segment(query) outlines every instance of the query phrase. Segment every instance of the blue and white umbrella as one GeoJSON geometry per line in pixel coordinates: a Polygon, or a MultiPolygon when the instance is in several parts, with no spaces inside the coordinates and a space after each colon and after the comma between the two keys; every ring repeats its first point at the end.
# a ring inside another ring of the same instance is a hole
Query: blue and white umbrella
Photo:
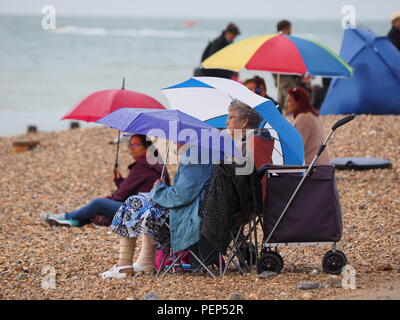
{"type": "Polygon", "coordinates": [[[275,139],[272,159],[274,164],[297,165],[304,163],[304,149],[302,139],[300,134],[279,112],[271,100],[262,97],[256,94],[238,82],[228,79],[212,77],[193,77],[188,80],[176,85],[162,89],[170,104],[171,108],[181,110],[192,115],[201,120],[215,127],[226,127],[226,116],[227,109],[233,99],[237,99],[255,109],[265,120],[261,127],[267,128],[275,139]]]}

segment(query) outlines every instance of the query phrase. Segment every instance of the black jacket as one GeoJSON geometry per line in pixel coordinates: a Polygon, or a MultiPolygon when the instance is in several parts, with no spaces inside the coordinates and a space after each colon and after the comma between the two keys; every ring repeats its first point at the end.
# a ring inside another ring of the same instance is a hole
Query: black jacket
{"type": "Polygon", "coordinates": [[[391,30],[389,31],[388,36],[388,37],[398,50],[400,50],[400,29],[393,26],[391,30]]]}
{"type": "Polygon", "coordinates": [[[226,38],[224,35],[224,33],[223,32],[220,36],[208,44],[202,55],[201,62],[202,62],[208,58],[210,56],[216,52],[220,50],[230,44],[230,43],[226,38]]]}
{"type": "MultiPolygon", "coordinates": [[[[205,49],[203,53],[201,59],[201,63],[205,60],[210,56],[228,45],[231,44],[226,38],[223,32],[221,35],[211,42],[208,45],[205,49]]],[[[206,76],[219,77],[224,78],[231,79],[235,72],[229,71],[230,70],[218,69],[207,69],[201,68],[202,69],[198,70],[199,74],[196,75],[202,76],[206,76]]]]}
{"type": "Polygon", "coordinates": [[[230,233],[238,219],[242,222],[247,222],[252,214],[258,214],[262,212],[262,202],[260,176],[255,171],[250,175],[235,175],[236,164],[220,164],[215,166],[199,214],[202,218],[201,235],[214,247],[224,255],[231,239],[230,233]]]}

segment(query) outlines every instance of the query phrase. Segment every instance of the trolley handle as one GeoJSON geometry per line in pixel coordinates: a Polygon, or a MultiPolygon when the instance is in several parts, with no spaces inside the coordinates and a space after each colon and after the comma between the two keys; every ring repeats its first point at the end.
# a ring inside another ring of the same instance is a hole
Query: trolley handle
{"type": "Polygon", "coordinates": [[[355,114],[352,114],[338,121],[333,125],[331,129],[333,130],[331,131],[334,131],[341,126],[353,120],[356,116],[355,114]]]}

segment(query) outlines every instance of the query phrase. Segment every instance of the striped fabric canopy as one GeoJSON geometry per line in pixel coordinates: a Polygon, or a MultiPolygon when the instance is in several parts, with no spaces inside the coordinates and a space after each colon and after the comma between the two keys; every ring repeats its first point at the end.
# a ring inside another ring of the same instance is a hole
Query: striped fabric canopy
{"type": "Polygon", "coordinates": [[[280,74],[294,74],[301,75],[308,73],[315,76],[334,77],[350,77],[353,72],[352,68],[330,49],[316,42],[289,35],[279,34],[273,35],[264,35],[256,37],[248,38],[230,45],[217,52],[204,61],[202,64],[204,68],[217,68],[238,71],[244,68],[250,70],[260,70],[272,72],[280,74]]]}

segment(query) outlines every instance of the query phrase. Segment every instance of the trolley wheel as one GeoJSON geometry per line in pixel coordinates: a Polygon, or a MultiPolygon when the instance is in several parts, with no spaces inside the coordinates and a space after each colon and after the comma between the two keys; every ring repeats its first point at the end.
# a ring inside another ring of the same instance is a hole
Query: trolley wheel
{"type": "MultiPolygon", "coordinates": [[[[256,264],[256,257],[257,253],[255,247],[255,245],[249,242],[246,242],[242,244],[240,248],[240,252],[241,254],[248,266],[252,266],[256,264]]],[[[240,264],[243,268],[243,264],[241,261],[240,264]]]]}
{"type": "Polygon", "coordinates": [[[280,273],[283,267],[283,260],[279,253],[271,251],[264,254],[258,259],[257,264],[257,273],[261,273],[264,271],[269,271],[273,272],[280,273]]]}
{"type": "Polygon", "coordinates": [[[347,259],[344,253],[340,251],[336,250],[337,251],[330,250],[324,255],[322,265],[324,271],[329,274],[339,275],[342,271],[342,269],[347,263],[347,259]]]}
{"type": "Polygon", "coordinates": [[[279,253],[278,251],[272,251],[271,249],[266,248],[262,249],[261,254],[262,255],[263,255],[267,253],[275,254],[280,259],[282,264],[282,268],[283,268],[284,262],[282,257],[279,253]]]}

